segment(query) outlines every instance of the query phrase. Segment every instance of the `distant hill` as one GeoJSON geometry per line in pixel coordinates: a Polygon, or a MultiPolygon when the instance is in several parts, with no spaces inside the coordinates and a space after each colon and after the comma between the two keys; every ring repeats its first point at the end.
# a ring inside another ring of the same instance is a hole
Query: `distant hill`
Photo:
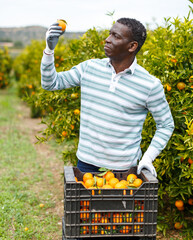
{"type": "MultiPolygon", "coordinates": [[[[31,40],[44,40],[47,29],[47,28],[40,26],[26,26],[28,27],[8,28],[0,28],[0,42],[13,42],[13,43],[17,42],[21,42],[23,46],[25,46],[31,43],[31,40]]],[[[65,38],[70,39],[74,38],[78,38],[79,36],[83,35],[84,32],[66,32],[65,34],[65,38]]]]}

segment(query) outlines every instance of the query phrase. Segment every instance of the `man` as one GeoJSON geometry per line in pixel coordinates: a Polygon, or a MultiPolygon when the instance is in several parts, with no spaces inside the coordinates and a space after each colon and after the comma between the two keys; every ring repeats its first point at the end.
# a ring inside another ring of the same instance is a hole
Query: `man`
{"type": "Polygon", "coordinates": [[[152,76],[143,68],[137,64],[136,55],[145,41],[146,37],[146,30],[140,22],[134,19],[125,18],[121,18],[113,25],[107,38],[104,49],[107,58],[101,59],[92,59],[81,63],[68,71],[57,73],[54,66],[54,49],[62,32],[57,23],[52,25],[47,32],[46,37],[46,48],[44,52],[41,65],[42,86],[45,90],[54,91],[77,86],[81,86],[81,107],[80,134],[77,154],[78,160],[78,167],[81,171],[88,172],[98,171],[100,167],[121,171],[126,170],[137,165],[137,161],[141,159],[138,166],[138,175],[144,167],[149,170],[154,176],[158,176],[152,163],[155,159],[165,147],[174,129],[174,122],[160,80],[152,76]],[[142,128],[148,111],[151,112],[156,123],[156,132],[147,150],[142,157],[140,146],[142,128]]]}

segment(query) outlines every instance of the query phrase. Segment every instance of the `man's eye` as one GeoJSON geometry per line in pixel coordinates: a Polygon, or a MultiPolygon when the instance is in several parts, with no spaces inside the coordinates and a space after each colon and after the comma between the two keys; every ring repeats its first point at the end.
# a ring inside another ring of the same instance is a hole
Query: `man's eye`
{"type": "Polygon", "coordinates": [[[114,35],[115,38],[119,38],[119,35],[115,34],[114,35]]]}

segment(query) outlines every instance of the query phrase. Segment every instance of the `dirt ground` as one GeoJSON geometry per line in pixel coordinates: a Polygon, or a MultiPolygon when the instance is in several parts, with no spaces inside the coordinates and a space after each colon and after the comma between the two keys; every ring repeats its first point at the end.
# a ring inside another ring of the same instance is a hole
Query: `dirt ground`
{"type": "MultiPolygon", "coordinates": [[[[31,142],[34,146],[37,152],[41,159],[40,164],[44,169],[49,171],[53,174],[54,182],[52,185],[47,184],[46,179],[45,182],[40,184],[41,185],[36,185],[36,189],[33,190],[39,192],[45,187],[50,188],[51,194],[52,192],[53,200],[55,203],[55,207],[50,209],[50,214],[54,213],[54,214],[58,215],[61,220],[63,215],[63,179],[62,175],[63,171],[63,161],[57,158],[55,152],[50,148],[49,144],[44,143],[42,144],[34,144],[38,141],[35,136],[36,134],[37,136],[39,131],[45,128],[45,125],[41,124],[41,119],[34,119],[30,117],[30,110],[24,103],[20,105],[18,110],[20,111],[19,117],[21,121],[19,121],[19,127],[23,133],[28,135],[31,142]],[[46,160],[47,158],[51,158],[54,160],[47,162],[46,160]],[[45,161],[42,161],[43,158],[45,161]]],[[[183,236],[182,238],[177,231],[170,231],[167,237],[165,237],[160,233],[158,233],[156,239],[165,240],[183,240],[183,236]]],[[[59,227],[63,224],[61,221],[58,223],[59,227]]],[[[53,236],[53,239],[56,240],[57,236],[53,236]]]]}

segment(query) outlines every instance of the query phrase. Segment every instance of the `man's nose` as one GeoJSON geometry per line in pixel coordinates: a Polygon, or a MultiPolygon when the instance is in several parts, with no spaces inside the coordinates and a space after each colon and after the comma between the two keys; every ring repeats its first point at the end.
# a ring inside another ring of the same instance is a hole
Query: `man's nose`
{"type": "Polygon", "coordinates": [[[105,40],[106,44],[107,43],[111,42],[111,35],[109,35],[105,40]]]}

